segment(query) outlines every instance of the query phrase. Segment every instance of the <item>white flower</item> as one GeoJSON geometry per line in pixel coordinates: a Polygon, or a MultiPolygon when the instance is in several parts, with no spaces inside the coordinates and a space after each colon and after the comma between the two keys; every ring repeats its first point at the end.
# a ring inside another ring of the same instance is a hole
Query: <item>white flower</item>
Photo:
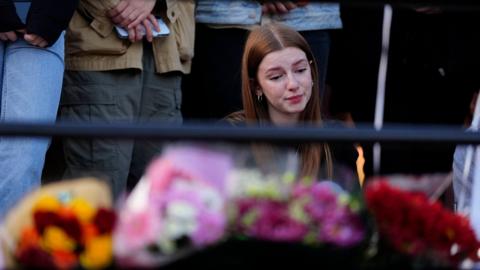
{"type": "Polygon", "coordinates": [[[165,232],[169,239],[176,239],[181,237],[185,235],[189,235],[194,232],[197,226],[196,215],[197,217],[197,209],[193,206],[187,202],[181,201],[173,201],[168,204],[166,209],[165,224],[165,232]]]}

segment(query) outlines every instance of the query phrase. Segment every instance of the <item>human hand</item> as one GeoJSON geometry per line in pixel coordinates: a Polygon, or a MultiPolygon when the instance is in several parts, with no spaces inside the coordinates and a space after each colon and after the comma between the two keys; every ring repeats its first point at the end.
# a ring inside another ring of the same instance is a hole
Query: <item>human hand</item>
{"type": "Polygon", "coordinates": [[[153,29],[154,29],[158,32],[160,32],[160,28],[156,19],[151,13],[142,23],[133,28],[129,29],[128,28],[129,38],[130,42],[134,42],[142,40],[144,36],[145,36],[148,41],[151,42],[153,41],[153,29]],[[145,29],[142,29],[142,25],[143,27],[145,29]]]}
{"type": "Polygon", "coordinates": [[[263,1],[262,8],[262,12],[264,13],[277,14],[283,14],[287,13],[291,10],[296,8],[297,6],[296,4],[291,1],[263,1]]]}
{"type": "Polygon", "coordinates": [[[309,0],[286,1],[281,0],[279,1],[273,1],[259,0],[259,1],[262,5],[262,9],[263,13],[279,14],[283,14],[286,13],[295,8],[304,6],[308,4],[309,0]]]}
{"type": "Polygon", "coordinates": [[[17,40],[18,38],[16,33],[14,32],[16,31],[9,31],[7,32],[0,32],[0,40],[5,41],[11,41],[13,42],[17,40]]]}
{"type": "Polygon", "coordinates": [[[31,34],[25,33],[24,36],[24,40],[32,45],[44,48],[48,45],[47,41],[43,38],[35,34],[31,34]]]}
{"type": "Polygon", "coordinates": [[[156,3],[156,0],[121,0],[114,8],[107,12],[107,14],[111,19],[114,23],[128,29],[133,29],[145,20],[151,13],[156,3]]]}

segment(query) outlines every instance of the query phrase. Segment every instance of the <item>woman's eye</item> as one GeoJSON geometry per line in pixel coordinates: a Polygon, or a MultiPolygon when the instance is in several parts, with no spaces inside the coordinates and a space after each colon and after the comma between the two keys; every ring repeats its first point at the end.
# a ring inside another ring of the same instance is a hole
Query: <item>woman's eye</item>
{"type": "Polygon", "coordinates": [[[302,73],[306,71],[308,69],[304,68],[299,68],[301,69],[297,69],[296,72],[298,73],[302,73]]]}
{"type": "Polygon", "coordinates": [[[281,75],[273,75],[275,76],[271,76],[270,79],[271,80],[272,80],[274,81],[279,79],[283,76],[281,75]]]}

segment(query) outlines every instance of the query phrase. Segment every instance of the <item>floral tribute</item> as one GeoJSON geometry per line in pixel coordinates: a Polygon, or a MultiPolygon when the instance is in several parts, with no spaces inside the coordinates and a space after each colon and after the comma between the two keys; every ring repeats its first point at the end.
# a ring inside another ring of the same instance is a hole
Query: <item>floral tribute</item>
{"type": "Polygon", "coordinates": [[[266,181],[254,189],[249,189],[233,201],[234,223],[234,231],[238,234],[257,239],[282,242],[292,242],[316,245],[326,244],[338,247],[352,247],[364,240],[365,234],[363,223],[360,217],[360,202],[344,191],[336,184],[330,181],[325,181],[309,183],[303,182],[284,184],[275,186],[280,190],[276,190],[274,185],[266,181]]]}
{"type": "Polygon", "coordinates": [[[115,226],[116,214],[112,210],[105,208],[95,208],[87,201],[80,197],[74,197],[65,192],[55,196],[46,194],[39,196],[32,209],[33,224],[21,229],[18,243],[15,250],[14,257],[21,267],[30,268],[61,269],[72,269],[76,268],[91,269],[101,269],[110,266],[112,262],[112,232],[115,226]]]}
{"type": "Polygon", "coordinates": [[[365,194],[367,204],[370,211],[374,216],[381,238],[386,240],[395,251],[408,255],[414,258],[424,258],[436,265],[451,266],[457,266],[464,260],[479,261],[478,254],[480,246],[471,227],[467,218],[453,213],[445,208],[438,202],[431,202],[423,192],[411,192],[392,187],[387,181],[375,181],[367,186],[365,194]]]}
{"type": "Polygon", "coordinates": [[[148,267],[165,264],[182,256],[201,248],[217,242],[223,237],[227,226],[226,201],[223,184],[229,166],[227,157],[216,153],[197,149],[182,148],[176,149],[156,160],[150,165],[145,176],[132,192],[126,201],[119,218],[119,224],[115,233],[115,251],[121,265],[130,266],[143,266],[148,267]]]}

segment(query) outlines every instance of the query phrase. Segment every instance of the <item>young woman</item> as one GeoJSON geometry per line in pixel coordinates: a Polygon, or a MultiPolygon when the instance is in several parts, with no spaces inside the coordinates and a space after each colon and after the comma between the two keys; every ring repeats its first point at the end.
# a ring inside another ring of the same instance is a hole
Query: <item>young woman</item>
{"type": "MultiPolygon", "coordinates": [[[[280,24],[269,24],[253,29],[246,42],[242,63],[242,85],[243,111],[235,113],[227,117],[227,121],[233,124],[244,122],[248,124],[257,124],[261,125],[272,124],[277,126],[302,124],[321,125],[319,91],[318,82],[319,76],[315,59],[305,39],[296,31],[280,24]]],[[[296,149],[300,159],[300,176],[318,178],[333,178],[331,153],[327,144],[298,144],[296,149]]],[[[257,160],[265,160],[257,156],[271,152],[264,146],[255,148],[257,160]]]]}

